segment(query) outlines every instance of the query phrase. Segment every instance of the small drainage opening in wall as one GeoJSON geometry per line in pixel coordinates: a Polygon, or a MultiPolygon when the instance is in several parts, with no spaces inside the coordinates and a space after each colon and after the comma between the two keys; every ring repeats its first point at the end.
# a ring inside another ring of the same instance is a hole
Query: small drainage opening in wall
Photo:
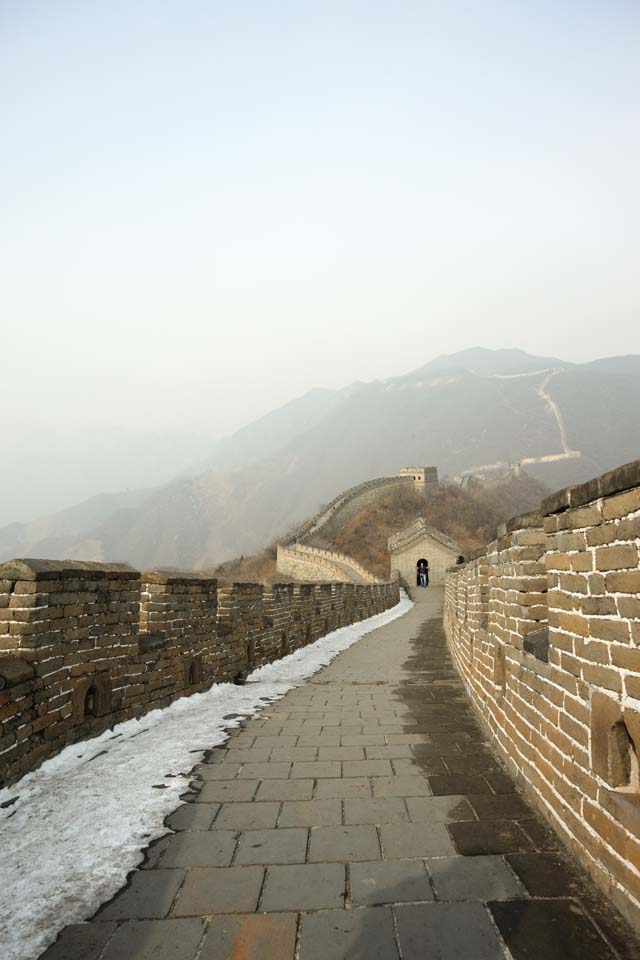
{"type": "Polygon", "coordinates": [[[96,716],[96,688],[92,685],[87,690],[84,697],[83,708],[83,716],[87,718],[96,716]]]}
{"type": "Polygon", "coordinates": [[[504,645],[496,640],[494,647],[494,673],[493,677],[494,683],[498,688],[498,695],[504,694],[506,682],[506,658],[504,645]]]}
{"type": "Polygon", "coordinates": [[[201,656],[192,659],[189,665],[187,673],[187,684],[190,686],[194,686],[202,682],[203,678],[203,665],[201,656]]]}
{"type": "Polygon", "coordinates": [[[608,736],[608,777],[610,785],[616,790],[623,792],[636,793],[640,792],[640,773],[638,756],[635,744],[623,719],[621,719],[610,728],[608,736]]]}

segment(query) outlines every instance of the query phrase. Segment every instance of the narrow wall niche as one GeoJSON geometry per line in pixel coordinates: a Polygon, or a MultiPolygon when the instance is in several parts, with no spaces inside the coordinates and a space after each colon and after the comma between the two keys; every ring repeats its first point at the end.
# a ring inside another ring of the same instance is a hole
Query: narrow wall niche
{"type": "Polygon", "coordinates": [[[493,676],[494,684],[499,688],[498,692],[503,695],[506,683],[506,658],[504,645],[497,641],[494,643],[494,671],[493,676]]]}
{"type": "Polygon", "coordinates": [[[93,675],[80,678],[76,683],[73,693],[73,715],[75,720],[79,722],[106,715],[112,711],[112,694],[111,679],[108,672],[101,672],[93,675]]]}
{"type": "Polygon", "coordinates": [[[203,666],[202,657],[193,657],[188,665],[186,673],[186,681],[189,686],[194,686],[202,682],[203,678],[203,666]]]}
{"type": "Polygon", "coordinates": [[[624,720],[621,719],[610,728],[608,735],[608,783],[615,789],[627,792],[636,793],[640,791],[640,777],[638,757],[636,747],[624,720]]]}
{"type": "Polygon", "coordinates": [[[85,693],[83,707],[83,716],[86,718],[92,717],[96,715],[96,689],[92,684],[85,693]]]}
{"type": "Polygon", "coordinates": [[[287,636],[285,631],[282,631],[280,636],[279,653],[280,658],[281,658],[287,655],[289,651],[289,645],[287,636]]]}

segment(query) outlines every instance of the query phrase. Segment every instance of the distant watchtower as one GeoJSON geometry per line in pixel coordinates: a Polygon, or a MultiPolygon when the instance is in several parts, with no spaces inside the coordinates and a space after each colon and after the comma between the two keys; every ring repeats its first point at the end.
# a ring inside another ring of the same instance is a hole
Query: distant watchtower
{"type": "Polygon", "coordinates": [[[414,482],[416,489],[424,494],[427,498],[433,490],[438,486],[438,474],[437,467],[433,466],[427,467],[404,467],[399,471],[399,476],[411,478],[414,482]]]}

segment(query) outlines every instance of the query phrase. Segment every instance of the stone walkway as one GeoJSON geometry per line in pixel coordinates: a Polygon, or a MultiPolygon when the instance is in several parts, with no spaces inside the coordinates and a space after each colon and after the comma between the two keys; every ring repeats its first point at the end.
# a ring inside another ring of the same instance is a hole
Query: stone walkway
{"type": "Polygon", "coordinates": [[[134,872],[127,887],[89,923],[67,928],[57,943],[42,956],[48,960],[298,960],[522,960],[639,960],[640,950],[631,932],[569,860],[550,831],[523,800],[487,744],[448,656],[440,618],[441,590],[418,591],[416,607],[403,618],[368,635],[307,682],[249,722],[196,768],[199,790],[167,820],[174,833],[152,845],[142,869],[134,872]]]}

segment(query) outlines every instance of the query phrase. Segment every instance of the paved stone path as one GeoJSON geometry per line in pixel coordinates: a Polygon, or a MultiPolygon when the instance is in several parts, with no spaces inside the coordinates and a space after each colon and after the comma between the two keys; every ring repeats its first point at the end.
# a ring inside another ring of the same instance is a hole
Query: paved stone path
{"type": "Polygon", "coordinates": [[[142,869],[134,872],[127,887],[89,923],[68,928],[44,956],[48,960],[349,960],[557,960],[639,960],[640,948],[630,931],[568,859],[550,831],[523,800],[486,743],[446,649],[440,616],[441,592],[432,588],[418,592],[416,607],[403,618],[370,634],[307,682],[247,724],[195,769],[201,789],[167,820],[174,833],[151,846],[142,869]]]}

